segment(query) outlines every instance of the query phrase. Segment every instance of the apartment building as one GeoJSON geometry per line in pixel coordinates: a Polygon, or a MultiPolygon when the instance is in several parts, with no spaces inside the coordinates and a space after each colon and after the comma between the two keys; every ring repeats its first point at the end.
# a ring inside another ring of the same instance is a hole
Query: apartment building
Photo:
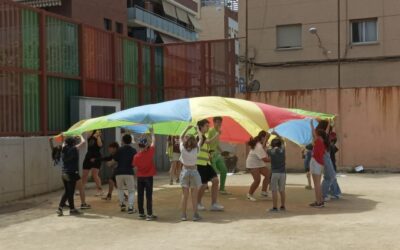
{"type": "Polygon", "coordinates": [[[198,20],[200,16],[200,0],[96,0],[13,0],[15,1],[39,8],[77,20],[94,26],[98,28],[116,32],[136,38],[147,42],[154,43],[189,42],[198,40],[198,33],[201,29],[198,20]]]}
{"type": "MultiPolygon", "coordinates": [[[[281,90],[327,88],[335,88],[339,86],[343,88],[353,87],[396,86],[400,85],[400,73],[398,69],[400,65],[400,32],[398,24],[400,23],[400,1],[391,0],[270,0],[241,0],[239,11],[240,37],[246,36],[246,19],[248,36],[249,80],[256,79],[262,84],[260,90],[281,90]],[[246,18],[246,1],[248,14],[246,18]],[[337,62],[340,57],[340,66],[337,62]]],[[[246,39],[241,39],[241,56],[245,57],[246,39]]],[[[241,75],[245,77],[244,62],[241,69],[241,75]]]]}

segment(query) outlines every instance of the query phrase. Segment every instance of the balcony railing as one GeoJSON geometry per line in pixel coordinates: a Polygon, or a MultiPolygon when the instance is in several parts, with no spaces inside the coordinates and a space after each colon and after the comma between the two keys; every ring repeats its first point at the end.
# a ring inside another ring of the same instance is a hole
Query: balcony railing
{"type": "Polygon", "coordinates": [[[128,24],[133,22],[153,29],[184,41],[196,41],[198,36],[196,32],[188,28],[166,18],[156,14],[148,11],[140,7],[136,6],[134,7],[128,8],[128,24]]]}
{"type": "Polygon", "coordinates": [[[237,12],[238,12],[239,4],[238,0],[201,0],[201,6],[213,6],[220,7],[225,6],[231,10],[237,12]]]}

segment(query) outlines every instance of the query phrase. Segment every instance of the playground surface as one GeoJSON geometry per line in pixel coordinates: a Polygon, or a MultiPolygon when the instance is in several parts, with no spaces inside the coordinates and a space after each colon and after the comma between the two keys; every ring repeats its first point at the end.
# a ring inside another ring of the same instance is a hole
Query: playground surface
{"type": "MultiPolygon", "coordinates": [[[[83,216],[69,216],[67,210],[64,217],[57,217],[55,212],[62,191],[8,204],[0,207],[0,249],[168,249],[320,249],[400,249],[400,174],[344,174],[337,178],[344,194],[342,199],[328,202],[326,207],[321,209],[311,208],[307,205],[313,201],[314,190],[305,190],[306,177],[302,174],[289,174],[287,180],[287,211],[273,214],[266,211],[272,207],[271,197],[254,202],[248,201],[245,196],[252,179],[249,174],[228,175],[227,186],[232,195],[220,195],[220,203],[225,206],[225,212],[215,212],[205,211],[201,213],[203,220],[199,222],[181,222],[179,206],[181,191],[178,185],[169,186],[167,175],[158,176],[155,181],[154,206],[155,214],[159,217],[157,221],[143,221],[137,219],[137,214],[130,215],[119,211],[116,192],[111,201],[104,201],[94,195],[95,189],[87,190],[87,201],[94,208],[86,210],[83,216]]],[[[210,194],[206,193],[204,204],[209,208],[210,194]]],[[[75,196],[76,203],[80,205],[79,196],[75,196]]],[[[191,205],[187,213],[191,216],[191,205]]]]}

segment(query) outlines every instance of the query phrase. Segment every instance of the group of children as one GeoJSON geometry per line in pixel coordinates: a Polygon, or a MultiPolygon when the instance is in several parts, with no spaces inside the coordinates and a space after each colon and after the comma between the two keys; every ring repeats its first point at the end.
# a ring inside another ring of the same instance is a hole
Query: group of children
{"type": "MultiPolygon", "coordinates": [[[[75,186],[80,186],[82,209],[91,207],[84,201],[84,188],[87,178],[88,170],[92,170],[92,174],[98,188],[98,195],[102,194],[101,186],[97,181],[95,176],[101,162],[105,161],[108,166],[113,168],[113,174],[109,181],[109,192],[104,199],[110,200],[114,185],[117,189],[121,212],[127,210],[129,214],[135,213],[135,176],[137,180],[137,202],[140,219],[153,220],[157,218],[153,213],[152,199],[153,189],[153,178],[156,174],[156,169],[154,161],[156,139],[152,128],[150,128],[151,136],[151,144],[145,137],[138,141],[139,153],[132,146],[132,137],[128,134],[123,135],[121,148],[116,142],[109,145],[109,156],[101,158],[100,150],[102,144],[100,131],[94,131],[88,139],[88,150],[84,162],[84,177],[81,185],[76,185],[80,178],[78,168],[78,149],[85,142],[82,136],[79,140],[72,137],[67,137],[61,150],[61,158],[63,165],[62,177],[65,189],[57,213],[61,215],[68,199],[71,214],[80,214],[74,207],[73,198],[75,186]],[[146,194],[146,201],[146,214],[144,210],[144,198],[146,194]],[[129,191],[127,196],[124,190],[129,191]]],[[[198,122],[194,133],[188,133],[194,126],[188,126],[178,138],[174,137],[169,137],[169,145],[173,146],[169,153],[172,164],[170,175],[170,185],[175,177],[182,187],[181,216],[182,222],[187,220],[187,205],[190,195],[193,209],[192,221],[197,221],[201,219],[199,212],[205,210],[202,199],[210,181],[211,183],[211,200],[210,211],[223,211],[224,207],[217,202],[219,194],[228,194],[225,188],[227,170],[221,155],[219,139],[221,133],[222,117],[215,117],[213,121],[214,127],[210,129],[210,122],[205,119],[198,122]],[[219,179],[217,173],[221,174],[219,179]]],[[[246,162],[246,167],[253,177],[253,182],[246,197],[251,201],[256,201],[254,194],[260,183],[263,175],[261,196],[268,196],[268,185],[272,193],[273,206],[269,211],[274,212],[286,210],[285,200],[286,170],[284,141],[277,133],[271,133],[276,137],[268,144],[271,135],[265,131],[261,131],[256,137],[250,139],[248,143],[250,150],[246,162]],[[278,192],[282,200],[278,211],[278,192]],[[267,168],[267,162],[271,162],[271,168],[267,168]]],[[[315,130],[312,126],[314,138],[314,146],[309,145],[304,155],[307,172],[311,173],[314,182],[316,201],[310,205],[314,207],[322,207],[330,194],[336,197],[340,196],[340,189],[337,183],[335,171],[329,152],[335,148],[330,143],[326,130],[326,124],[321,122],[315,130]],[[321,186],[321,175],[324,170],[324,179],[321,186]]],[[[310,174],[306,174],[309,181],[307,188],[311,189],[310,174]]]]}

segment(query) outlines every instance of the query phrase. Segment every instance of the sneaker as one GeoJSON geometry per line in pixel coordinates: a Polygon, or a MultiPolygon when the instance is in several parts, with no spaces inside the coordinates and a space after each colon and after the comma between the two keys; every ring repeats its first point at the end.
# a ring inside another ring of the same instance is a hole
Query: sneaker
{"type": "Polygon", "coordinates": [[[202,219],[202,217],[197,213],[196,212],[193,216],[192,220],[194,221],[198,221],[202,219]]]}
{"type": "Polygon", "coordinates": [[[222,195],[229,195],[232,193],[230,193],[225,190],[221,190],[218,192],[222,195]]]}
{"type": "Polygon", "coordinates": [[[111,200],[111,194],[107,194],[107,196],[102,198],[102,200],[107,200],[107,201],[111,200]]]}
{"type": "Polygon", "coordinates": [[[223,211],[224,209],[224,207],[223,206],[216,203],[214,204],[210,207],[210,211],[223,211]]]}
{"type": "Polygon", "coordinates": [[[78,216],[83,214],[83,213],[76,209],[72,209],[71,211],[70,209],[70,215],[78,216]]]}
{"type": "Polygon", "coordinates": [[[308,185],[304,187],[306,188],[304,189],[311,190],[312,190],[312,187],[308,185]]]}
{"type": "Polygon", "coordinates": [[[146,215],[144,214],[139,214],[138,219],[144,220],[145,218],[146,220],[146,215]]]}
{"type": "Polygon", "coordinates": [[[87,204],[88,203],[83,203],[82,205],[81,203],[80,209],[91,209],[91,205],[87,204]]]}
{"type": "Polygon", "coordinates": [[[102,191],[98,191],[95,195],[96,197],[100,197],[104,196],[104,192],[102,191]]]}
{"type": "Polygon", "coordinates": [[[198,210],[200,211],[204,211],[205,210],[205,206],[200,203],[199,203],[197,207],[198,210]]]}
{"type": "Polygon", "coordinates": [[[121,208],[121,212],[127,211],[126,210],[126,205],[125,204],[121,204],[120,207],[121,208]]]}
{"type": "Polygon", "coordinates": [[[326,196],[328,197],[326,197],[322,200],[324,200],[324,202],[326,202],[330,201],[330,197],[326,196]]]}
{"type": "Polygon", "coordinates": [[[182,214],[181,217],[181,221],[187,221],[187,215],[186,214],[182,214]]]}
{"type": "Polygon", "coordinates": [[[340,199],[341,198],[340,195],[330,195],[330,198],[333,199],[340,199]]]}
{"type": "Polygon", "coordinates": [[[63,216],[63,210],[60,206],[56,211],[57,215],[59,216],[63,216]]]}
{"type": "Polygon", "coordinates": [[[129,209],[128,207],[128,214],[132,214],[137,212],[135,208],[130,207],[129,209]]]}
{"type": "Polygon", "coordinates": [[[261,194],[261,196],[266,197],[268,197],[268,192],[266,191],[262,191],[261,194]]]}
{"type": "Polygon", "coordinates": [[[272,213],[278,212],[280,211],[276,208],[272,208],[268,211],[270,212],[274,212],[272,213]]]}
{"type": "Polygon", "coordinates": [[[320,203],[314,202],[315,203],[311,203],[310,206],[316,208],[323,208],[324,207],[324,203],[320,203]]]}
{"type": "Polygon", "coordinates": [[[280,209],[280,211],[286,211],[286,208],[283,206],[281,206],[280,209]]]}
{"type": "Polygon", "coordinates": [[[247,199],[254,202],[258,200],[256,198],[255,199],[253,195],[249,194],[247,194],[247,199]]]}
{"type": "Polygon", "coordinates": [[[152,221],[157,219],[157,216],[153,215],[147,215],[146,217],[146,221],[152,221]]]}

